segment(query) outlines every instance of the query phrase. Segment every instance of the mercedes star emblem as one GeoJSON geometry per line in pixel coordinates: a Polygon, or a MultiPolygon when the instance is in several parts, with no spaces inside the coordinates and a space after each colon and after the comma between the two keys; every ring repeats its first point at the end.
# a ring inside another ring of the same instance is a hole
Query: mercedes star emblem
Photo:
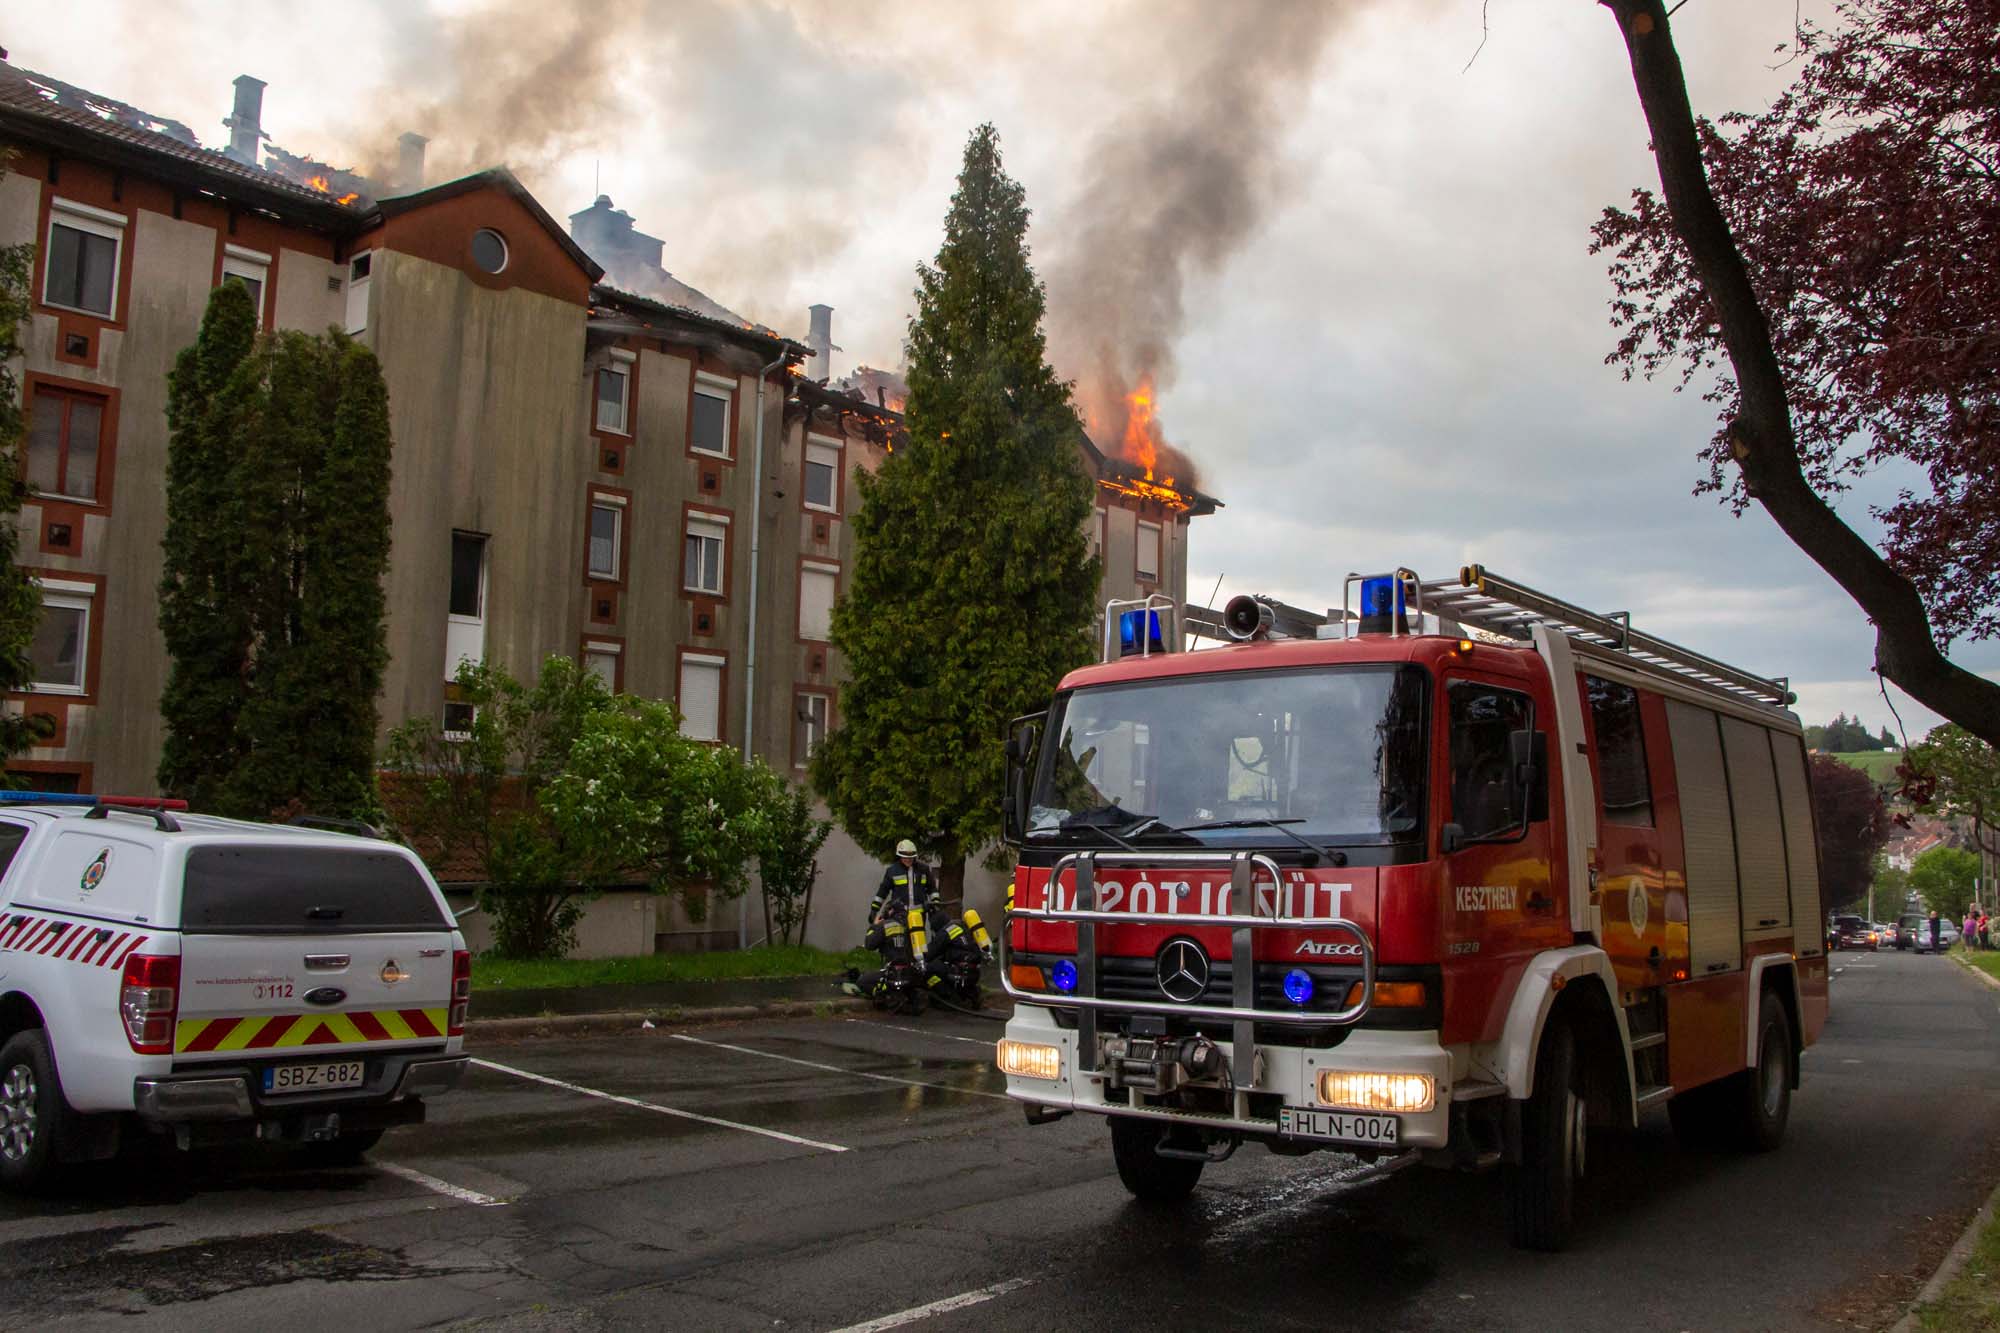
{"type": "Polygon", "coordinates": [[[1185,1003],[1198,999],[1207,988],[1210,978],[1210,961],[1198,944],[1186,938],[1176,938],[1164,945],[1156,957],[1155,971],[1158,984],[1163,994],[1173,1001],[1185,1003]]]}

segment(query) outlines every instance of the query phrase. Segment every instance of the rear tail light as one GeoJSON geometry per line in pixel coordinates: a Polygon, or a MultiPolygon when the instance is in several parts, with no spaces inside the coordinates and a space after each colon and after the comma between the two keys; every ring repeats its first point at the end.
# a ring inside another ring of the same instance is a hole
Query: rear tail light
{"type": "Polygon", "coordinates": [[[463,1033],[468,1014],[471,989],[471,953],[466,950],[455,950],[453,956],[453,975],[452,996],[448,1020],[448,1035],[456,1036],[463,1033]]]}
{"type": "Polygon", "coordinates": [[[129,1044],[135,1053],[150,1055],[172,1054],[177,1013],[181,960],[176,956],[134,954],[125,961],[121,983],[120,1012],[129,1044]]]}

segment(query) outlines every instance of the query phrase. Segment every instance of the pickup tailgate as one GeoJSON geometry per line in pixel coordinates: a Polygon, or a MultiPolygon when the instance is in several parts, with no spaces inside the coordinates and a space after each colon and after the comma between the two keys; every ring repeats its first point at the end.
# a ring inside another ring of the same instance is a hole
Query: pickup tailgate
{"type": "Polygon", "coordinates": [[[182,888],[182,977],[174,1050],[177,1061],[294,1055],[341,1055],[445,1043],[453,982],[453,927],[428,880],[408,857],[387,848],[211,844],[189,849],[182,888]]]}

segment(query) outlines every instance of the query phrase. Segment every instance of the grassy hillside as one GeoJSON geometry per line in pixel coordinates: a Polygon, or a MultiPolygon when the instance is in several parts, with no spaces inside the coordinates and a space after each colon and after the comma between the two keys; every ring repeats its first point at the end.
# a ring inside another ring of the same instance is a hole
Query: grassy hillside
{"type": "Polygon", "coordinates": [[[1896,779],[1896,770],[1903,757],[1901,749],[1867,752],[1835,752],[1831,757],[1867,773],[1872,780],[1879,784],[1893,784],[1896,779]]]}

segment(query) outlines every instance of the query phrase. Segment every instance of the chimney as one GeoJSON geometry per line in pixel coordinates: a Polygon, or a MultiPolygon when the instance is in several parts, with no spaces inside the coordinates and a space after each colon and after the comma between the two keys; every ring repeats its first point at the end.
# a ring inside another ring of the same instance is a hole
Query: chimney
{"type": "Polygon", "coordinates": [[[809,307],[809,334],[807,342],[814,350],[807,367],[806,378],[823,383],[830,378],[831,352],[834,348],[831,342],[831,329],[832,307],[822,304],[815,304],[809,307]]]}
{"type": "Polygon", "coordinates": [[[428,141],[427,137],[413,132],[404,132],[398,139],[399,152],[396,185],[397,190],[406,192],[420,190],[424,185],[425,151],[428,141]]]}
{"type": "Polygon", "coordinates": [[[226,155],[242,164],[255,167],[259,165],[260,143],[264,136],[261,126],[261,101],[266,82],[246,74],[234,79],[235,96],[233,112],[222,124],[232,132],[226,155]]]}

